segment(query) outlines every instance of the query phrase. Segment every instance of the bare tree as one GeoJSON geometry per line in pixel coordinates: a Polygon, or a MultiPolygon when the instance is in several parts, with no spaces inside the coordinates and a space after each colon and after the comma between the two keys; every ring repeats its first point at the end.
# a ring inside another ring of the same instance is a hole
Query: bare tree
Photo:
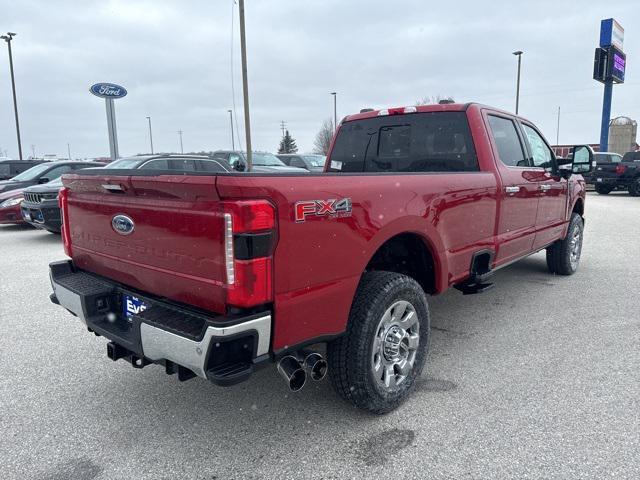
{"type": "Polygon", "coordinates": [[[441,103],[455,103],[454,99],[450,96],[435,95],[437,96],[427,96],[417,100],[415,105],[443,104],[441,103]]]}
{"type": "Polygon", "coordinates": [[[331,142],[333,138],[334,132],[333,124],[332,120],[329,118],[324,120],[320,129],[316,135],[314,143],[314,153],[318,154],[327,155],[330,147],[331,142]]]}

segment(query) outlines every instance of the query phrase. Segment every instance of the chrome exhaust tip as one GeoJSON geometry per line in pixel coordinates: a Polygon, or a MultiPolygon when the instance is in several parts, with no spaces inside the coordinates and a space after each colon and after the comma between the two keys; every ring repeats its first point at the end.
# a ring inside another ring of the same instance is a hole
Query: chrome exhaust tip
{"type": "Polygon", "coordinates": [[[289,355],[282,358],[277,365],[277,370],[286,381],[291,391],[296,392],[302,389],[306,382],[307,374],[300,362],[296,357],[289,355]]]}
{"type": "Polygon", "coordinates": [[[322,355],[316,352],[303,350],[299,352],[300,362],[310,376],[315,381],[320,381],[325,378],[328,368],[327,362],[322,355]]]}

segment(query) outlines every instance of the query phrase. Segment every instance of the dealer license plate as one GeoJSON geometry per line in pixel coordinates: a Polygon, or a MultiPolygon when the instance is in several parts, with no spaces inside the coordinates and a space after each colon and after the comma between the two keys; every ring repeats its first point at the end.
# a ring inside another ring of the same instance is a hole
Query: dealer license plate
{"type": "Polygon", "coordinates": [[[140,313],[147,309],[146,303],[135,296],[127,294],[122,294],[123,315],[130,321],[132,316],[140,313]]]}

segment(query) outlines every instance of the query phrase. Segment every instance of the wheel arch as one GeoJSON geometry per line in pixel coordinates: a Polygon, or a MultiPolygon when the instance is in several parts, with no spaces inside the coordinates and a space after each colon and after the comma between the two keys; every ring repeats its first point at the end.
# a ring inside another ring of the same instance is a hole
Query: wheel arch
{"type": "Polygon", "coordinates": [[[379,242],[368,259],[363,269],[362,274],[369,271],[388,271],[405,274],[415,279],[422,287],[425,292],[429,294],[440,293],[443,289],[441,274],[443,267],[441,258],[437,255],[437,251],[433,242],[423,234],[411,230],[394,233],[379,242]]]}

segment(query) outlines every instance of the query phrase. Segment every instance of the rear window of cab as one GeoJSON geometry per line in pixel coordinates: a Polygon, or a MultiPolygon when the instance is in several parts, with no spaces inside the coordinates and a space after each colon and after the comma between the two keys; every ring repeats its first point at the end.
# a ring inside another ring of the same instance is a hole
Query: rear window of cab
{"type": "Polygon", "coordinates": [[[462,172],[479,170],[478,162],[470,131],[466,114],[462,112],[430,112],[391,116],[383,116],[347,122],[340,127],[330,159],[329,171],[334,172],[462,172]]]}

